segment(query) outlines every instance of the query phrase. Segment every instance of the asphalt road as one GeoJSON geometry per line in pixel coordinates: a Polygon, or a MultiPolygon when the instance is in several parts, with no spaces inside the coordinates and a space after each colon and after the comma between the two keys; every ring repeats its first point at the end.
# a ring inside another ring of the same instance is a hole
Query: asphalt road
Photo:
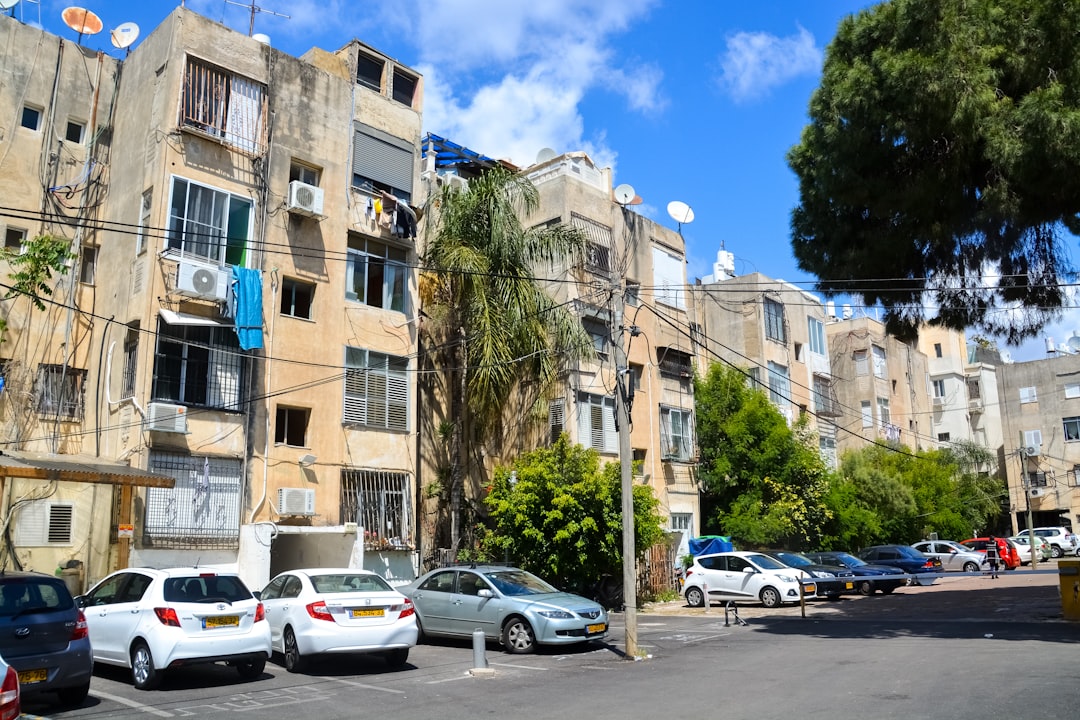
{"type": "Polygon", "coordinates": [[[665,603],[638,614],[638,646],[648,657],[637,662],[624,659],[622,614],[614,614],[609,639],[573,649],[546,650],[530,656],[512,656],[489,644],[490,678],[472,675],[473,655],[469,641],[418,645],[405,668],[390,672],[378,658],[332,659],[316,664],[307,675],[293,675],[271,662],[261,680],[243,683],[225,666],[194,667],[168,675],[160,691],[134,691],[126,671],[99,666],[87,702],[81,708],[60,710],[29,702],[23,711],[59,718],[239,718],[331,720],[356,717],[470,719],[485,717],[566,718],[579,716],[643,718],[686,717],[768,719],[817,718],[1056,718],[1074,715],[1080,674],[1080,623],[1063,620],[1057,574],[1033,574],[1023,569],[997,579],[949,576],[930,587],[901,588],[895,594],[808,603],[805,613],[798,606],[769,611],[749,606],[739,611],[748,624],[725,623],[723,607],[687,608],[683,602],[665,603]]]}

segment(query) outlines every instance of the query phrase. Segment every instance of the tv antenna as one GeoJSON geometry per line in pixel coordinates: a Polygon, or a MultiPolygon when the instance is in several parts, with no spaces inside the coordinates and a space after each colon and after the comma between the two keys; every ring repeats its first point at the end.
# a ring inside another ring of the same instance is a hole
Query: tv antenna
{"type": "Polygon", "coordinates": [[[110,38],[114,47],[125,50],[126,54],[130,54],[132,45],[138,38],[140,31],[138,25],[133,22],[125,22],[110,32],[110,38]]]}
{"type": "Polygon", "coordinates": [[[65,8],[62,12],[62,18],[64,23],[71,29],[78,33],[78,38],[77,43],[80,45],[83,35],[93,35],[98,33],[103,29],[103,24],[100,18],[94,13],[87,9],[75,6],[65,8]]]}
{"type": "Polygon", "coordinates": [[[669,216],[678,223],[678,231],[681,236],[681,228],[682,224],[690,224],[694,219],[694,211],[684,202],[678,200],[669,202],[667,209],[669,216]]]}
{"type": "Polygon", "coordinates": [[[237,6],[248,8],[250,12],[249,31],[249,36],[253,36],[254,26],[254,20],[257,13],[263,13],[291,20],[291,16],[266,9],[256,5],[254,0],[250,0],[250,2],[241,2],[237,0],[225,0],[226,4],[236,5],[237,6]]]}

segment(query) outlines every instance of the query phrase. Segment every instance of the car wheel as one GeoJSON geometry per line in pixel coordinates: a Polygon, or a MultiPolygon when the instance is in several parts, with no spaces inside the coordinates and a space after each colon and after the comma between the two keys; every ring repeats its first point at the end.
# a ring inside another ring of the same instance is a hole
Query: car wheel
{"type": "Polygon", "coordinates": [[[511,654],[526,654],[535,651],[535,639],[532,628],[526,620],[520,617],[514,617],[509,620],[503,628],[502,639],[504,645],[511,654]]]}
{"type": "Polygon", "coordinates": [[[146,643],[140,640],[133,645],[131,652],[131,668],[134,687],[139,690],[153,690],[159,686],[162,678],[162,673],[155,668],[151,652],[146,643]]]}
{"type": "Polygon", "coordinates": [[[963,569],[964,572],[972,573],[979,572],[979,565],[973,561],[969,561],[964,564],[963,569]]]}
{"type": "Polygon", "coordinates": [[[1062,557],[1064,553],[1060,547],[1054,544],[1051,549],[1051,553],[1053,558],[1058,558],[1062,557]]]}
{"type": "Polygon", "coordinates": [[[252,680],[261,676],[265,668],[266,662],[266,658],[262,656],[258,656],[251,659],[237,662],[235,666],[240,677],[245,680],[252,680]]]}
{"type": "Polygon", "coordinates": [[[401,648],[389,651],[384,655],[386,662],[390,667],[397,668],[404,666],[406,664],[409,654],[409,648],[401,648]]]}
{"type": "Polygon", "coordinates": [[[284,632],[284,658],[286,670],[291,673],[298,673],[303,672],[306,668],[308,663],[306,658],[301,654],[293,629],[287,626],[284,632]]]}
{"type": "Polygon", "coordinates": [[[770,586],[766,586],[759,592],[759,598],[762,604],[766,608],[775,608],[781,605],[782,600],[780,592],[776,589],[770,586]]]}
{"type": "Polygon", "coordinates": [[[858,589],[861,594],[865,596],[871,596],[874,592],[874,587],[872,582],[868,580],[864,580],[858,584],[858,589]]]}
{"type": "Polygon", "coordinates": [[[692,607],[703,607],[705,604],[705,597],[703,591],[697,587],[691,587],[685,591],[685,597],[688,604],[692,607]]]}
{"type": "Polygon", "coordinates": [[[64,688],[57,691],[58,696],[61,703],[66,706],[80,706],[85,700],[89,692],[91,682],[87,681],[86,685],[64,688]]]}
{"type": "Polygon", "coordinates": [[[415,620],[417,628],[417,643],[425,642],[428,638],[424,631],[421,621],[418,615],[414,615],[415,620]]]}

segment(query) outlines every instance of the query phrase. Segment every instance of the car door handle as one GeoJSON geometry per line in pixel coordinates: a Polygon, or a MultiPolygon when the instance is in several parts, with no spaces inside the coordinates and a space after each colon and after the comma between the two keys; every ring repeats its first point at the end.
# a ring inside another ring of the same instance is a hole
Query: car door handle
{"type": "Polygon", "coordinates": [[[456,599],[458,600],[454,600],[452,604],[455,605],[461,605],[463,601],[460,599],[456,599]]]}

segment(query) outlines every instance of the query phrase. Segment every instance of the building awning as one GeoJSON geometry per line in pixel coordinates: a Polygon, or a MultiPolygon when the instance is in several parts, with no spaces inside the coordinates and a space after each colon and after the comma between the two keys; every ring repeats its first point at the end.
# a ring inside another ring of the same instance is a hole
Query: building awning
{"type": "Polygon", "coordinates": [[[91,483],[99,483],[127,486],[173,488],[175,481],[172,477],[109,461],[102,458],[82,455],[53,455],[8,451],[0,451],[0,477],[21,478],[91,483]]]}
{"type": "Polygon", "coordinates": [[[173,311],[162,308],[159,311],[160,318],[170,325],[207,326],[216,326],[223,327],[228,325],[212,318],[173,311]]]}

